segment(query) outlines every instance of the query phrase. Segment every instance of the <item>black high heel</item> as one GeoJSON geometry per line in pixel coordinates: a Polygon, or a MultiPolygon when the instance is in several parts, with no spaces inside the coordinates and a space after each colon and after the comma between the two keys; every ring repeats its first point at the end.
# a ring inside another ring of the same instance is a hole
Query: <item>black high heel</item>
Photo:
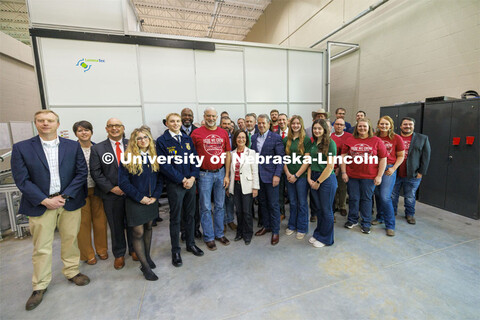
{"type": "Polygon", "coordinates": [[[142,272],[146,280],[150,281],[154,281],[158,280],[158,277],[151,269],[149,270],[146,269],[142,266],[140,269],[142,272]]]}

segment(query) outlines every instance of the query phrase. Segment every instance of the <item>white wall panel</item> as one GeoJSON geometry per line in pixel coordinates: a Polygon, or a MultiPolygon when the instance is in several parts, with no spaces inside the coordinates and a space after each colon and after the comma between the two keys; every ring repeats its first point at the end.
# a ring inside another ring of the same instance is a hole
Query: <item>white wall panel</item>
{"type": "Polygon", "coordinates": [[[153,102],[181,102],[196,101],[194,55],[193,50],[140,46],[139,51],[140,57],[139,64],[144,101],[148,103],[153,102]]]}
{"type": "Polygon", "coordinates": [[[243,52],[239,51],[219,50],[212,52],[196,50],[195,53],[196,64],[197,86],[198,99],[200,103],[205,102],[235,103],[244,102],[243,57],[243,52]]]}
{"type": "Polygon", "coordinates": [[[43,69],[49,106],[62,106],[75,105],[91,106],[140,105],[140,96],[137,63],[136,50],[134,45],[55,39],[41,38],[41,54],[43,62],[43,69]],[[97,62],[87,60],[99,60],[97,62]]]}
{"type": "Polygon", "coordinates": [[[62,132],[64,136],[67,131],[69,139],[76,140],[76,138],[72,130],[73,124],[78,121],[83,120],[89,121],[93,126],[93,134],[92,141],[97,142],[101,142],[107,138],[107,134],[105,128],[107,120],[111,118],[118,118],[124,124],[126,137],[128,139],[133,129],[140,127],[142,124],[142,111],[141,107],[77,107],[75,108],[67,107],[50,108],[59,115],[60,121],[59,133],[62,132]]]}
{"type": "Polygon", "coordinates": [[[323,92],[324,88],[323,83],[323,63],[322,54],[314,52],[295,51],[292,50],[288,52],[289,66],[288,64],[289,75],[289,102],[321,102],[323,98],[323,92]]]}
{"type": "Polygon", "coordinates": [[[290,104],[290,112],[289,116],[296,115],[300,115],[304,121],[305,127],[306,128],[310,127],[312,123],[312,112],[324,107],[320,104],[290,104]]]}
{"type": "Polygon", "coordinates": [[[122,4],[123,0],[88,0],[76,1],[54,0],[29,0],[28,5],[30,18],[33,24],[43,24],[58,25],[72,27],[80,27],[123,31],[123,9],[122,4]]]}
{"type": "Polygon", "coordinates": [[[287,101],[287,55],[286,50],[247,47],[245,50],[245,58],[247,102],[280,102],[287,101]]]}
{"type": "Polygon", "coordinates": [[[255,113],[257,116],[261,114],[267,114],[270,118],[270,111],[273,109],[277,109],[280,113],[284,113],[288,114],[287,111],[287,104],[248,104],[247,107],[247,112],[245,113],[255,113]]]}

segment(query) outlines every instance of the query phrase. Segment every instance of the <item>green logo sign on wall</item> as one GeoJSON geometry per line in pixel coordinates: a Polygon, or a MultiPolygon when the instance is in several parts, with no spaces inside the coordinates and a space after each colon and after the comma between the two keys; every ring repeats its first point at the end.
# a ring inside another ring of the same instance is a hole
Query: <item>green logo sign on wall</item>
{"type": "Polygon", "coordinates": [[[90,70],[93,64],[98,63],[105,63],[105,59],[87,59],[83,58],[79,60],[78,60],[76,64],[76,66],[81,68],[84,71],[82,72],[86,72],[90,70]]]}

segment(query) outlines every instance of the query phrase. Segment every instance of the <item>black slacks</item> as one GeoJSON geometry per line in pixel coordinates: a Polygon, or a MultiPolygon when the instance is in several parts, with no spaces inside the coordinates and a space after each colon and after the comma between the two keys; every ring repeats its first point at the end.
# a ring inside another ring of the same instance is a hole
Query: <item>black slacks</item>
{"type": "Polygon", "coordinates": [[[121,257],[125,256],[127,244],[128,242],[129,253],[134,252],[132,241],[132,229],[129,227],[127,227],[126,219],[125,206],[125,198],[119,198],[117,199],[103,199],[104,209],[110,229],[111,237],[112,252],[115,258],[121,257]],[[127,240],[125,240],[125,228],[126,230],[126,236],[127,240]]]}
{"type": "Polygon", "coordinates": [[[169,182],[167,186],[167,193],[170,210],[170,226],[169,224],[171,242],[172,250],[171,248],[172,253],[180,253],[179,237],[181,220],[185,220],[184,230],[186,237],[187,248],[195,245],[194,238],[194,233],[195,229],[194,218],[196,207],[196,184],[193,185],[191,189],[185,189],[182,185],[169,182]]]}
{"type": "Polygon", "coordinates": [[[242,194],[241,184],[234,181],[234,202],[237,215],[237,224],[238,222],[237,231],[237,236],[242,236],[245,241],[252,239],[253,233],[253,222],[252,207],[253,199],[252,194],[242,194]]]}

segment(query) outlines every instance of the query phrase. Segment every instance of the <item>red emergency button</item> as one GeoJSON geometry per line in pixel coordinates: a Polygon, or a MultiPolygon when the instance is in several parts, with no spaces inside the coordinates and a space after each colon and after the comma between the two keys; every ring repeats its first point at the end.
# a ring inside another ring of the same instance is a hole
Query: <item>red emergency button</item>
{"type": "Polygon", "coordinates": [[[474,136],[467,136],[466,139],[466,144],[468,145],[472,145],[474,144],[474,140],[475,140],[474,136]]]}
{"type": "Polygon", "coordinates": [[[462,139],[459,137],[454,137],[453,140],[452,145],[460,145],[460,141],[462,139]]]}

